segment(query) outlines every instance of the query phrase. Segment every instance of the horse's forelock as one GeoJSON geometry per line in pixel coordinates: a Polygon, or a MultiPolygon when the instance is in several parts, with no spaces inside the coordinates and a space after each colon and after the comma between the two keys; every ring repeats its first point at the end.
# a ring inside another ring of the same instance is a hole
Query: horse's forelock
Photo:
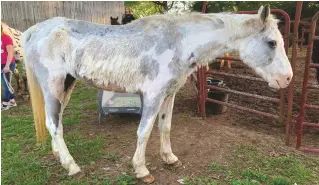
{"type": "Polygon", "coordinates": [[[280,19],[278,19],[274,16],[276,15],[271,14],[270,16],[269,14],[269,18],[268,16],[266,23],[265,21],[266,26],[276,25],[276,26],[280,23],[280,19]]]}

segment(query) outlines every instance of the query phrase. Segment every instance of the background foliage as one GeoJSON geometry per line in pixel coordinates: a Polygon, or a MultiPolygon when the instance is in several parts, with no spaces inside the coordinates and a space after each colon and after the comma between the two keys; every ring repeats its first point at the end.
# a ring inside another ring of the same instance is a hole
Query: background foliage
{"type": "MultiPolygon", "coordinates": [[[[270,7],[274,9],[281,9],[287,12],[292,20],[294,20],[296,7],[297,2],[293,1],[208,1],[207,6],[206,13],[214,13],[226,11],[236,11],[257,10],[261,5],[270,4],[270,7]]],[[[166,11],[170,12],[177,11],[182,8],[187,11],[201,11],[202,7],[203,1],[184,2],[185,1],[167,1],[169,2],[161,1],[126,1],[125,6],[130,8],[133,12],[134,16],[138,18],[153,14],[163,13],[166,11]]],[[[310,18],[319,10],[319,1],[304,1],[303,4],[302,15],[301,19],[310,18]]]]}

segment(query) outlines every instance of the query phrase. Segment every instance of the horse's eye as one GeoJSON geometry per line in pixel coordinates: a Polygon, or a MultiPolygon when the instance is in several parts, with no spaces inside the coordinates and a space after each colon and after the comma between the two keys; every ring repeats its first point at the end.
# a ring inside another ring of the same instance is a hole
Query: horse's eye
{"type": "Polygon", "coordinates": [[[269,41],[268,43],[269,47],[273,49],[276,48],[277,43],[275,42],[277,41],[272,40],[274,41],[269,41]]]}

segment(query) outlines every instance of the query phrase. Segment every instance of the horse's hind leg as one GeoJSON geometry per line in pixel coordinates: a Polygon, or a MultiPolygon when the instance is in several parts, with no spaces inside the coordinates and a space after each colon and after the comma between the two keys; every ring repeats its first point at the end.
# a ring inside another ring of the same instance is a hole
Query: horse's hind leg
{"type": "Polygon", "coordinates": [[[164,101],[160,109],[159,114],[159,121],[158,121],[160,132],[160,143],[161,141],[160,153],[163,160],[168,164],[178,167],[180,167],[182,164],[178,159],[173,153],[171,147],[170,136],[171,124],[172,114],[175,96],[175,94],[171,95],[173,96],[168,96],[164,101]]]}
{"type": "Polygon", "coordinates": [[[68,83],[68,87],[65,87],[66,81],[69,80],[68,77],[57,77],[53,79],[55,82],[51,83],[48,91],[44,91],[44,95],[46,116],[46,125],[52,137],[52,149],[54,154],[60,158],[60,161],[63,167],[69,171],[69,175],[73,175],[79,172],[80,170],[79,166],[75,162],[72,156],[71,156],[63,138],[63,132],[62,117],[63,111],[68,102],[73,88],[75,84],[75,80],[72,76],[73,83],[68,83]]]}

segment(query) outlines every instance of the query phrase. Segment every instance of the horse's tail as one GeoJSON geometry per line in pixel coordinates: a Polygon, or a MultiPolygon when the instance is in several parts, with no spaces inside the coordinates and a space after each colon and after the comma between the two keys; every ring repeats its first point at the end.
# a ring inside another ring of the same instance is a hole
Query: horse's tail
{"type": "MultiPolygon", "coordinates": [[[[44,142],[46,139],[46,129],[45,122],[46,118],[44,104],[44,99],[42,91],[38,82],[38,80],[32,70],[27,64],[26,66],[26,70],[28,86],[31,102],[33,113],[35,126],[37,139],[38,142],[44,142]]],[[[25,59],[23,60],[26,60],[26,56],[25,59]]]]}
{"type": "MultiPolygon", "coordinates": [[[[34,73],[33,69],[30,66],[32,62],[33,61],[28,61],[28,58],[26,54],[24,59],[26,72],[28,85],[32,107],[33,113],[36,132],[37,140],[39,142],[44,142],[46,139],[46,129],[45,122],[46,120],[44,99],[42,90],[40,86],[37,78],[34,73]]],[[[30,38],[34,29],[33,30],[31,26],[31,31],[30,28],[25,32],[23,34],[22,39],[23,48],[27,47],[26,44],[30,38]]]]}

